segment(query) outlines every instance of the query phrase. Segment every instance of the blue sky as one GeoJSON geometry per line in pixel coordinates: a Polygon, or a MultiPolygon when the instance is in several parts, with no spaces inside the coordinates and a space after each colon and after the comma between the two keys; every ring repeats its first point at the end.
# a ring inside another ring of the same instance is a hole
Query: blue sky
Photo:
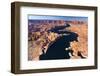
{"type": "Polygon", "coordinates": [[[77,20],[78,21],[83,21],[87,22],[88,21],[88,17],[84,17],[76,16],[51,16],[39,15],[28,15],[28,19],[31,20],[60,20],[73,21],[77,20]]]}

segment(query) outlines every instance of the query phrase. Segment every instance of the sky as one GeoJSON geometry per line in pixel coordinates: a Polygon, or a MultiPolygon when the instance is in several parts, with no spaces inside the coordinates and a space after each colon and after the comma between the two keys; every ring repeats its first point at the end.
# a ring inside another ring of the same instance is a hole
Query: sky
{"type": "Polygon", "coordinates": [[[28,15],[28,20],[60,20],[73,21],[83,21],[87,22],[88,21],[88,17],[84,17],[76,16],[54,16],[42,15],[28,15]]]}

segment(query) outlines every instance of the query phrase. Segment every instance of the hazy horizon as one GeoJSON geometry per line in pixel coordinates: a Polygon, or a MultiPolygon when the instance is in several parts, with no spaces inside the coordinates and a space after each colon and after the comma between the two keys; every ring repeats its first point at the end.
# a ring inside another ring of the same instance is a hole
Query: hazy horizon
{"type": "Polygon", "coordinates": [[[88,17],[75,16],[50,16],[46,15],[48,16],[42,15],[29,15],[28,18],[28,20],[60,20],[73,21],[82,21],[87,22],[88,21],[88,17]]]}

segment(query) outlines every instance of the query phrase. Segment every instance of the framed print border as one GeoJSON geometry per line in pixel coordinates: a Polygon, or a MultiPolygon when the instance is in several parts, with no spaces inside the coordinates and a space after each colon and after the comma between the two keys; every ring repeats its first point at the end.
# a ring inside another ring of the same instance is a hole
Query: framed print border
{"type": "Polygon", "coordinates": [[[11,3],[11,72],[16,74],[31,73],[35,73],[46,72],[50,72],[63,71],[67,71],[80,70],[95,69],[97,69],[97,55],[98,57],[97,52],[97,32],[98,34],[97,27],[97,7],[91,6],[86,6],[72,5],[68,5],[54,4],[40,3],[36,3],[20,2],[15,2],[11,3]],[[21,21],[20,17],[21,13],[20,15],[20,9],[22,6],[29,7],[40,7],[45,8],[49,8],[53,9],[51,8],[64,9],[71,9],[78,10],[76,9],[81,10],[88,10],[92,11],[90,10],[94,11],[94,27],[95,25],[94,30],[94,44],[95,42],[94,47],[94,51],[95,49],[94,56],[94,64],[93,66],[89,65],[91,66],[83,66],[75,67],[77,66],[73,67],[67,67],[55,68],[51,68],[37,69],[33,69],[21,70],[20,67],[20,56],[21,58],[20,53],[20,47],[21,49],[20,44],[20,31],[21,33],[20,26],[20,22],[21,24],[20,19],[21,21]]]}

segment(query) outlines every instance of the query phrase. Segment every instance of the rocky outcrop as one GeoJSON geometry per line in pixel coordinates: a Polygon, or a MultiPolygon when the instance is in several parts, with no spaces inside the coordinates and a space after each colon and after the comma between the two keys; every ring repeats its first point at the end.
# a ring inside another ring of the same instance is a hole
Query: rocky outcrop
{"type": "MultiPolygon", "coordinates": [[[[66,58],[79,59],[77,58],[82,58],[81,55],[85,57],[89,56],[88,55],[88,47],[87,40],[88,42],[87,33],[87,28],[88,28],[87,24],[86,24],[83,22],[75,21],[77,22],[73,21],[75,22],[69,21],[65,21],[61,20],[60,22],[60,20],[58,21],[54,20],[56,21],[50,20],[52,21],[48,20],[47,21],[43,20],[44,21],[40,20],[41,21],[35,20],[37,21],[31,20],[33,21],[29,21],[28,36],[28,60],[39,60],[41,55],[43,55],[47,53],[48,49],[48,47],[56,41],[57,41],[59,37],[66,36],[64,37],[65,39],[69,37],[69,36],[71,33],[72,38],[71,36],[70,38],[74,40],[69,42],[68,39],[64,42],[67,42],[64,44],[62,43],[59,47],[59,50],[61,46],[63,46],[61,47],[66,46],[64,45],[68,43],[68,46],[64,47],[62,51],[63,51],[62,55],[63,56],[63,55],[67,57],[65,57],[64,58],[65,58],[68,57],[66,58]],[[75,36],[74,38],[73,34],[77,34],[78,36],[78,41],[74,41],[75,36]],[[66,53],[65,51],[67,50],[64,49],[68,48],[70,47],[70,49],[69,51],[68,49],[66,53]],[[69,26],[68,25],[68,28],[66,24],[70,24],[72,26],[69,26]],[[69,55],[69,53],[71,50],[71,54],[73,55],[69,55]],[[64,53],[66,54],[63,54],[64,53]]],[[[58,60],[61,53],[61,50],[58,52],[60,52],[58,58],[58,60]]],[[[52,53],[53,56],[53,51],[51,51],[52,53]]],[[[59,44],[62,42],[58,41],[60,42],[59,44]]],[[[57,48],[58,48],[58,47],[54,47],[57,48]]],[[[48,55],[50,55],[49,53],[48,55]]],[[[62,59],[63,57],[61,57],[62,59]]],[[[57,54],[57,51],[56,52],[57,54]]]]}

